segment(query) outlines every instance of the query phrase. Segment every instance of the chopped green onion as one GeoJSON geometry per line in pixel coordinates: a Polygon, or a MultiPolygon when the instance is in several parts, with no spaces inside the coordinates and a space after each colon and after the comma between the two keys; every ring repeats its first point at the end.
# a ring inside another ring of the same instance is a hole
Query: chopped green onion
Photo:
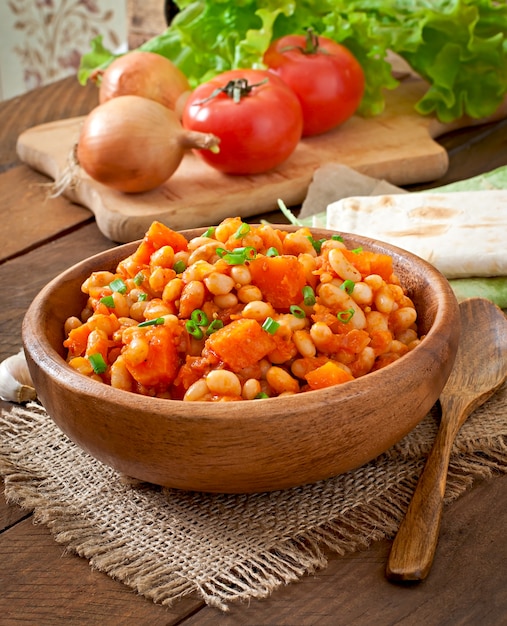
{"type": "Polygon", "coordinates": [[[340,311],[337,315],[338,320],[346,324],[347,323],[351,320],[355,312],[354,308],[349,308],[349,309],[342,311],[340,311]]]}
{"type": "Polygon", "coordinates": [[[222,258],[230,265],[240,265],[244,264],[246,260],[246,256],[242,254],[234,253],[228,253],[222,258]]]}
{"type": "Polygon", "coordinates": [[[112,295],[108,295],[110,296],[105,296],[100,299],[100,302],[109,308],[115,308],[115,304],[114,299],[112,295]]]}
{"type": "Polygon", "coordinates": [[[147,320],[138,324],[138,327],[145,327],[150,326],[163,325],[165,321],[163,317],[159,317],[153,319],[147,320]]]}
{"type": "Polygon", "coordinates": [[[251,260],[256,258],[257,254],[257,252],[255,248],[251,246],[246,246],[244,247],[234,248],[233,251],[234,254],[242,254],[245,256],[245,260],[247,259],[251,260]]]}
{"type": "Polygon", "coordinates": [[[208,325],[209,321],[207,316],[205,312],[200,309],[195,309],[191,314],[191,320],[198,326],[204,326],[208,325]]]}
{"type": "Polygon", "coordinates": [[[198,340],[203,338],[203,332],[202,330],[196,323],[196,322],[190,319],[186,321],[185,327],[188,333],[198,340]]]}
{"type": "Polygon", "coordinates": [[[350,280],[345,280],[340,287],[340,289],[344,290],[349,295],[353,293],[355,285],[354,281],[350,280]]]}
{"type": "Polygon", "coordinates": [[[342,236],[340,235],[334,235],[330,238],[333,240],[337,241],[342,242],[344,241],[342,236]]]}
{"type": "Polygon", "coordinates": [[[279,254],[278,250],[274,247],[270,247],[266,252],[266,256],[268,257],[272,257],[279,256],[279,254]]]}
{"type": "Polygon", "coordinates": [[[143,273],[141,271],[137,273],[133,279],[133,281],[136,286],[140,286],[144,281],[145,277],[143,273]]]}
{"type": "Polygon", "coordinates": [[[173,270],[178,274],[182,273],[186,268],[186,264],[183,260],[179,260],[177,261],[176,261],[173,267],[173,270]]]}
{"type": "Polygon", "coordinates": [[[302,319],[306,317],[306,312],[297,305],[291,305],[289,310],[292,315],[299,319],[302,319]]]}
{"type": "Polygon", "coordinates": [[[320,254],[322,245],[326,240],[325,238],[317,240],[315,240],[312,236],[308,236],[308,238],[317,254],[320,254]]]}
{"type": "Polygon", "coordinates": [[[146,301],[148,296],[148,294],[144,292],[143,292],[139,294],[138,299],[137,301],[140,302],[146,301]]]}
{"type": "Polygon", "coordinates": [[[209,227],[202,235],[202,237],[212,238],[215,232],[215,228],[213,227],[209,227]]]}
{"type": "Polygon", "coordinates": [[[280,199],[278,199],[277,203],[280,210],[290,223],[297,226],[303,226],[303,225],[294,215],[287,207],[284,202],[280,199]]]}
{"type": "Polygon", "coordinates": [[[267,317],[262,325],[263,329],[270,334],[274,335],[280,326],[280,324],[270,317],[267,317]]]}
{"type": "Polygon", "coordinates": [[[261,392],[257,394],[254,399],[264,399],[269,398],[268,394],[264,392],[261,392]]]}
{"type": "Polygon", "coordinates": [[[206,335],[210,335],[224,327],[223,321],[219,319],[214,319],[208,327],[206,331],[206,335]]]}
{"type": "Polygon", "coordinates": [[[107,365],[101,353],[95,353],[88,356],[88,358],[92,366],[94,373],[101,374],[105,372],[107,368],[107,365]]]}
{"type": "Polygon", "coordinates": [[[302,292],[304,300],[304,304],[307,306],[313,306],[316,302],[315,294],[313,289],[312,287],[307,285],[307,286],[303,287],[302,292]]]}
{"type": "Polygon", "coordinates": [[[114,279],[109,285],[109,286],[112,290],[122,294],[126,293],[127,289],[127,285],[125,283],[122,279],[114,279]]]}
{"type": "Polygon", "coordinates": [[[255,258],[257,254],[256,248],[250,246],[234,248],[231,252],[223,248],[216,248],[216,252],[218,256],[224,260],[230,265],[237,265],[244,264],[247,260],[251,260],[255,258]]]}
{"type": "Polygon", "coordinates": [[[362,252],[363,250],[363,246],[362,248],[361,246],[351,250],[354,254],[358,254],[362,252]]]}
{"type": "Polygon", "coordinates": [[[245,236],[250,232],[250,225],[246,223],[242,223],[240,227],[239,227],[234,235],[235,240],[236,239],[240,239],[245,236]]]}

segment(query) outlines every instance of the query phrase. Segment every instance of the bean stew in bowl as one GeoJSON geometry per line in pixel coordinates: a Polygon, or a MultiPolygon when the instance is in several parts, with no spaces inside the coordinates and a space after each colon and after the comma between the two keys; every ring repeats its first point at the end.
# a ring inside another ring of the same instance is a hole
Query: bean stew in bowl
{"type": "Polygon", "coordinates": [[[456,353],[459,330],[458,304],[445,278],[424,260],[387,244],[343,233],[281,225],[251,224],[230,217],[217,226],[178,233],[155,221],[142,241],[120,246],[75,265],[47,285],[32,303],[23,323],[23,340],[30,369],[40,400],[63,432],[92,455],[133,478],[176,488],[217,492],[256,492],[290,487],[327,478],[363,464],[389,448],[417,425],[435,402],[448,377],[456,353]]]}

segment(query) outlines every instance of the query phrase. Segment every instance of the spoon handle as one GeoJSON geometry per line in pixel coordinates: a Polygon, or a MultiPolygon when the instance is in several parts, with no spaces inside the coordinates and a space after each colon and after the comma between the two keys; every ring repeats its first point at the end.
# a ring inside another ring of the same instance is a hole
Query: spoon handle
{"type": "Polygon", "coordinates": [[[386,568],[386,578],[395,581],[414,581],[423,580],[429,573],[438,541],[448,467],[452,445],[458,429],[449,426],[447,420],[442,419],[435,441],[418,482],[408,509],[393,543],[386,568]]]}

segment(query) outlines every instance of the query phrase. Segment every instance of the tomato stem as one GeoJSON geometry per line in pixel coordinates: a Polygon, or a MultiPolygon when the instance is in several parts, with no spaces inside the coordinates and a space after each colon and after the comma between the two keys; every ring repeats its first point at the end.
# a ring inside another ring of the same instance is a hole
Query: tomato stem
{"type": "Polygon", "coordinates": [[[305,54],[314,54],[319,52],[319,37],[312,28],[307,28],[306,39],[305,54]]]}
{"type": "Polygon", "coordinates": [[[248,95],[254,88],[262,85],[268,82],[268,77],[257,83],[251,84],[248,83],[247,79],[242,78],[231,80],[224,86],[216,89],[206,98],[200,101],[195,102],[194,104],[199,105],[203,104],[217,97],[220,93],[224,93],[231,98],[232,98],[235,103],[239,103],[242,98],[248,95]]]}
{"type": "Polygon", "coordinates": [[[305,47],[299,46],[287,46],[280,49],[279,52],[282,53],[291,50],[297,49],[303,54],[307,55],[316,54],[329,54],[326,50],[320,48],[319,41],[319,37],[312,28],[308,28],[306,34],[305,47]]]}

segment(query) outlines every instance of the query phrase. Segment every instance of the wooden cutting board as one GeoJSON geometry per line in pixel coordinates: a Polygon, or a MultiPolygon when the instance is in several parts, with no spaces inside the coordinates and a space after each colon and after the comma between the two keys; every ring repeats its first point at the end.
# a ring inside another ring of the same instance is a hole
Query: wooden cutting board
{"type": "MultiPolygon", "coordinates": [[[[139,194],[124,194],[110,189],[92,180],[83,172],[79,174],[78,185],[63,192],[68,199],[84,206],[94,213],[99,228],[104,235],[114,241],[123,243],[141,238],[153,220],[160,220],[175,230],[216,224],[228,216],[249,217],[276,209],[279,197],[288,206],[298,205],[303,201],[315,170],[324,163],[339,162],[366,174],[399,185],[431,181],[444,175],[448,166],[447,152],[433,140],[445,132],[478,122],[464,119],[449,125],[439,123],[435,118],[419,116],[413,108],[427,88],[422,80],[411,78],[402,82],[397,89],[386,93],[386,109],[382,115],[368,119],[355,116],[340,127],[323,135],[302,140],[293,155],[281,166],[268,173],[252,176],[229,176],[216,171],[192,153],[186,154],[178,170],[165,184],[150,192],[139,194]]],[[[17,147],[19,158],[33,168],[56,180],[66,168],[69,156],[78,137],[82,118],[73,118],[32,127],[19,136],[17,147]]]]}

